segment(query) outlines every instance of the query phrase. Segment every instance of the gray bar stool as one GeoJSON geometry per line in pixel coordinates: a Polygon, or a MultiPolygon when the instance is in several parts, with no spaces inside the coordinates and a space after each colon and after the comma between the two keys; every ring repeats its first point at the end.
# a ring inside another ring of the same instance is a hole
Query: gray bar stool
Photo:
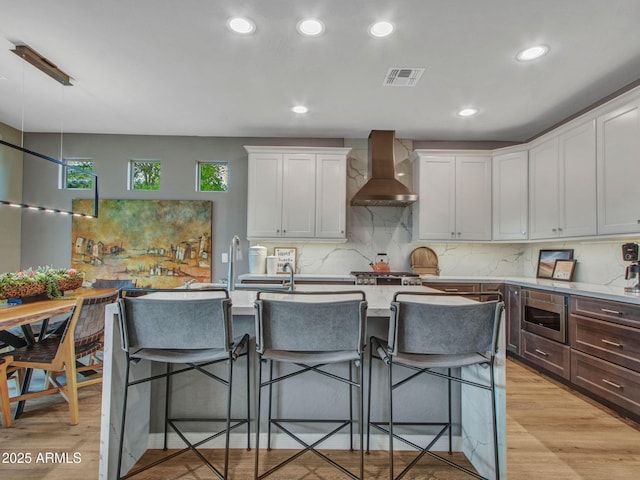
{"type": "Polygon", "coordinates": [[[293,292],[259,292],[255,303],[256,313],[256,344],[259,368],[258,411],[256,420],[255,479],[261,479],[271,475],[309,450],[345,474],[354,479],[363,479],[363,432],[362,355],[366,342],[366,312],[367,306],[365,294],[361,291],[318,292],[297,291],[293,292]],[[288,418],[272,418],[273,385],[306,373],[315,373],[347,385],[349,394],[349,419],[288,418]],[[262,391],[266,386],[269,394],[267,448],[271,448],[271,425],[288,435],[303,447],[299,452],[259,475],[259,461],[260,421],[262,391]],[[318,450],[319,445],[348,426],[350,435],[350,447],[353,451],[353,388],[360,389],[358,412],[360,464],[358,475],[354,474],[318,450]],[[293,433],[287,423],[338,424],[333,429],[311,444],[300,438],[300,433],[293,433]],[[328,364],[348,364],[348,376],[339,375],[323,368],[328,364]],[[273,366],[280,363],[294,366],[293,371],[273,378],[273,366]],[[269,380],[263,381],[262,364],[269,361],[269,380]],[[353,365],[359,368],[358,379],[353,381],[353,365]]]}
{"type": "Polygon", "coordinates": [[[234,338],[232,328],[231,301],[225,289],[182,290],[168,289],[139,289],[122,292],[124,296],[118,300],[122,348],[126,354],[125,384],[119,448],[117,478],[128,478],[188,451],[192,451],[222,480],[228,478],[229,449],[229,435],[231,430],[247,424],[247,449],[250,449],[249,354],[248,350],[249,334],[234,338]],[[162,378],[166,379],[164,449],[167,449],[168,426],[186,443],[186,448],[170,454],[150,464],[141,467],[121,477],[122,460],[128,390],[132,386],[162,378]],[[195,418],[174,418],[170,416],[171,376],[196,369],[207,378],[214,380],[227,388],[226,418],[199,417],[195,418]],[[231,418],[233,364],[239,356],[247,356],[247,398],[245,418],[231,418]],[[182,422],[211,422],[224,424],[224,428],[196,443],[189,441],[178,425],[182,422]],[[223,472],[221,472],[196,449],[220,435],[225,435],[225,451],[223,472]],[[130,365],[142,360],[166,363],[166,373],[151,376],[140,380],[130,381],[130,365]],[[227,377],[222,377],[203,367],[227,361],[227,377]],[[141,294],[164,292],[161,297],[141,294]],[[173,369],[175,364],[186,364],[183,368],[173,369]]]}
{"type": "Polygon", "coordinates": [[[498,333],[504,305],[499,292],[468,293],[395,292],[391,306],[388,340],[371,336],[369,356],[369,386],[367,425],[367,452],[369,451],[370,429],[371,425],[389,436],[389,479],[401,479],[426,453],[476,478],[484,478],[473,471],[431,451],[436,442],[447,432],[449,437],[449,454],[452,454],[452,419],[451,386],[452,381],[488,390],[491,395],[495,474],[499,478],[498,438],[497,433],[494,367],[498,344],[498,333]],[[439,423],[414,421],[410,422],[394,422],[393,411],[394,392],[411,381],[424,378],[422,373],[447,379],[448,420],[439,423]],[[376,357],[388,367],[388,399],[389,421],[371,421],[371,379],[372,361],[376,357]],[[406,427],[415,426],[440,428],[426,447],[421,447],[395,431],[393,426],[406,427]],[[420,452],[401,473],[394,477],[393,451],[394,438],[420,452]],[[490,382],[486,384],[469,381],[452,372],[452,370],[471,365],[487,365],[490,372],[490,382]],[[464,304],[455,304],[437,299],[456,296],[477,299],[484,296],[497,300],[464,304]],[[396,365],[412,371],[408,377],[398,380],[393,378],[393,369],[396,365]]]}

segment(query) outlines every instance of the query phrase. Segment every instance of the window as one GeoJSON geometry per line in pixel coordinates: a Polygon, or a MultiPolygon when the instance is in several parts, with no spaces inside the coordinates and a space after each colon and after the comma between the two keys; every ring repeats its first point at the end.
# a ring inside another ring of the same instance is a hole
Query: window
{"type": "Polygon", "coordinates": [[[161,170],[161,163],[157,161],[147,160],[130,160],[129,167],[129,190],[160,190],[161,170]]]}
{"type": "Polygon", "coordinates": [[[203,192],[223,192],[228,190],[228,162],[198,162],[197,167],[197,190],[203,192]]]}
{"type": "Polygon", "coordinates": [[[68,165],[76,168],[69,168],[65,166],[61,166],[61,188],[68,189],[93,189],[93,177],[90,173],[85,173],[82,171],[93,172],[93,161],[88,158],[76,158],[72,159],[66,158],[64,160],[68,165]]]}

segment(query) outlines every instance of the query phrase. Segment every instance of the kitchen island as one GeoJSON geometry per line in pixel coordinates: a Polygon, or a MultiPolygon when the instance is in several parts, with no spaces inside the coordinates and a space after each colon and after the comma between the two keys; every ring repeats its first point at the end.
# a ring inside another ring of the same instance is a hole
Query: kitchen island
{"type": "MultiPolygon", "coordinates": [[[[488,393],[464,386],[455,385],[453,391],[454,450],[463,452],[481,475],[492,478],[494,474],[490,398],[488,393]]],[[[100,456],[100,479],[112,479],[116,467],[119,429],[119,421],[121,414],[125,356],[121,349],[116,306],[111,305],[106,314],[105,351],[100,456]]],[[[147,449],[162,448],[162,422],[164,381],[154,385],[144,384],[130,390],[127,429],[123,459],[123,472],[128,471],[147,449]]],[[[216,415],[225,409],[224,393],[199,382],[198,372],[189,372],[173,379],[172,410],[180,415],[187,416],[201,409],[207,410],[209,415],[216,415]]],[[[389,306],[395,291],[429,291],[428,287],[408,286],[300,285],[296,289],[313,291],[360,290],[365,292],[368,304],[367,335],[386,336],[388,328],[389,306]]],[[[305,389],[305,382],[323,382],[321,378],[308,377],[291,387],[296,389],[296,402],[288,401],[285,395],[277,401],[281,412],[296,414],[296,408],[302,405],[328,417],[334,416],[347,405],[347,389],[328,385],[323,389],[327,396],[318,395],[318,389],[305,389]]],[[[395,412],[426,412],[429,421],[438,421],[446,418],[446,382],[428,378],[428,388],[416,384],[414,400],[408,403],[397,402],[395,412]]],[[[496,365],[497,411],[501,478],[506,478],[506,446],[505,427],[506,420],[504,335],[501,327],[499,356],[496,365]]],[[[230,291],[235,335],[248,333],[255,338],[254,302],[257,291],[247,290],[230,291]]],[[[372,421],[387,418],[385,400],[386,370],[375,361],[372,384],[376,390],[373,394],[372,421]]],[[[247,393],[242,381],[234,385],[232,416],[240,412],[247,393]]],[[[474,366],[464,368],[462,373],[465,378],[487,381],[488,369],[474,366]]],[[[159,367],[143,361],[132,367],[132,380],[144,377],[159,367]]],[[[347,433],[325,444],[323,448],[348,449],[349,441],[347,433]]],[[[286,436],[275,434],[272,441],[272,448],[288,448],[295,447],[286,436]]],[[[231,448],[246,448],[246,437],[242,431],[232,432],[231,448]]],[[[387,437],[383,435],[372,435],[371,449],[387,449],[387,437]]],[[[169,448],[182,448],[181,442],[169,434],[169,448]]],[[[238,378],[242,378],[245,363],[243,358],[234,370],[238,378]]],[[[448,442],[445,437],[437,442],[435,450],[446,451],[448,442]]],[[[255,344],[252,340],[250,369],[255,372],[255,344]]],[[[192,439],[204,438],[206,434],[194,425],[192,439]]],[[[460,303],[471,301],[460,297],[449,297],[440,301],[460,303]]],[[[211,441],[207,448],[220,448],[223,444],[211,441]]],[[[254,379],[250,392],[253,403],[256,375],[251,375],[254,379]]],[[[426,435],[416,435],[415,442],[422,443],[426,435]]],[[[316,433],[308,432],[309,438],[315,438],[316,433]]],[[[184,296],[194,295],[185,290],[184,296]]],[[[365,385],[364,396],[369,386],[365,385]]]]}

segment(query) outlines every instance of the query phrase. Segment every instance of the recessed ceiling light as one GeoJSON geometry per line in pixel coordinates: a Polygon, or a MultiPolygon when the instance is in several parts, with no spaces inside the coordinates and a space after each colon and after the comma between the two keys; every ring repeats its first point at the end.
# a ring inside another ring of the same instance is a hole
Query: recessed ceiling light
{"type": "Polygon", "coordinates": [[[466,117],[472,116],[478,113],[478,109],[474,108],[465,108],[461,110],[458,113],[459,116],[466,117]]]}
{"type": "Polygon", "coordinates": [[[518,53],[515,57],[520,61],[530,61],[541,57],[545,55],[549,51],[549,47],[542,45],[538,45],[523,50],[518,53]]]}
{"type": "Polygon", "coordinates": [[[233,31],[240,34],[244,34],[244,35],[253,33],[255,31],[256,27],[255,23],[251,19],[243,17],[235,17],[228,20],[227,23],[228,27],[233,31]]]}
{"type": "Polygon", "coordinates": [[[380,21],[382,22],[377,22],[373,24],[369,27],[369,32],[372,36],[377,37],[385,37],[391,34],[394,30],[394,26],[392,23],[385,21],[380,21]]]}
{"type": "Polygon", "coordinates": [[[300,34],[307,36],[317,36],[323,33],[325,29],[324,23],[319,20],[315,19],[304,19],[297,23],[297,29],[300,34]]]}
{"type": "Polygon", "coordinates": [[[299,105],[295,106],[291,109],[294,113],[303,114],[308,112],[308,108],[302,105],[299,105]]]}

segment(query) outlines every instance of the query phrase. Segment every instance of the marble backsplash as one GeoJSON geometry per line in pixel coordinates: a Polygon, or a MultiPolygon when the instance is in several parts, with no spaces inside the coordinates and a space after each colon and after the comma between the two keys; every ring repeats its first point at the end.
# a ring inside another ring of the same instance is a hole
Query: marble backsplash
{"type": "MultiPolygon", "coordinates": [[[[347,241],[343,243],[288,242],[281,240],[274,242],[261,242],[271,254],[274,247],[295,247],[297,251],[297,273],[345,274],[354,271],[366,271],[370,269],[369,262],[375,261],[376,255],[384,251],[388,256],[393,271],[411,271],[409,257],[414,248],[428,245],[438,256],[441,276],[513,276],[536,277],[539,249],[562,248],[574,249],[574,256],[578,261],[574,281],[586,283],[619,286],[626,286],[632,282],[624,280],[624,269],[627,263],[622,261],[620,245],[626,241],[639,241],[639,239],[627,239],[530,243],[453,243],[411,242],[412,207],[357,207],[347,206],[347,241]]],[[[347,202],[368,179],[367,139],[345,139],[344,147],[351,147],[347,168],[347,202]]],[[[413,150],[413,141],[404,139],[396,139],[395,151],[397,179],[413,189],[412,166],[409,156],[413,150]]]]}

